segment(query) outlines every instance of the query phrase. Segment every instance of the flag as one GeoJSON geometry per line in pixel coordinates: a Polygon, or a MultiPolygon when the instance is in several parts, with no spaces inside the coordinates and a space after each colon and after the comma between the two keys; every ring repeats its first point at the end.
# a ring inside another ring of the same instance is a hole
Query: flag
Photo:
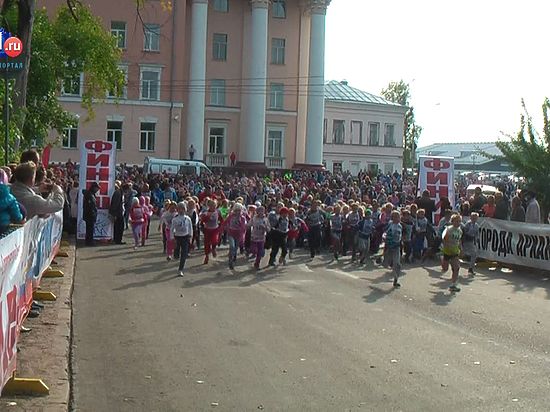
{"type": "Polygon", "coordinates": [[[50,155],[51,151],[51,145],[47,145],[43,150],[42,155],[42,163],[45,169],[46,168],[47,168],[49,164],[50,155]]]}

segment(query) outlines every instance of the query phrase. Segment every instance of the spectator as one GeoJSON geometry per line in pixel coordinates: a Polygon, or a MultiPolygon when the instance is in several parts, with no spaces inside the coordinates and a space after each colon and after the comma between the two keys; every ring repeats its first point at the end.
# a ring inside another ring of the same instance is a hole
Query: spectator
{"type": "Polygon", "coordinates": [[[7,184],[7,176],[4,171],[0,169],[0,236],[4,234],[10,224],[15,223],[19,224],[24,222],[24,218],[19,207],[19,205],[15,197],[11,193],[10,188],[7,184]]]}
{"type": "Polygon", "coordinates": [[[45,216],[59,211],[63,209],[65,198],[63,190],[56,184],[44,182],[39,187],[41,193],[47,193],[46,199],[33,190],[35,182],[37,168],[34,162],[31,161],[19,164],[13,174],[14,182],[11,188],[12,193],[23,206],[27,213],[27,220],[35,216],[45,216]]]}
{"type": "Polygon", "coordinates": [[[113,232],[113,242],[116,244],[126,244],[122,240],[124,229],[124,191],[128,188],[126,184],[121,186],[118,180],[114,192],[111,198],[109,213],[114,223],[113,232]]]}
{"type": "Polygon", "coordinates": [[[525,210],[522,204],[521,198],[517,196],[515,196],[512,200],[512,204],[511,221],[521,222],[525,222],[525,210]]]}
{"type": "Polygon", "coordinates": [[[496,207],[495,200],[495,196],[491,195],[490,194],[487,198],[487,202],[482,208],[483,215],[484,217],[493,218],[495,217],[496,207]]]}
{"type": "Polygon", "coordinates": [[[416,203],[419,209],[423,209],[425,212],[425,216],[430,224],[433,224],[433,214],[436,209],[435,201],[430,197],[430,192],[427,190],[425,190],[420,198],[417,199],[416,203]]]}
{"type": "Polygon", "coordinates": [[[194,160],[195,153],[195,149],[193,145],[191,144],[189,148],[189,156],[190,160],[194,160]]]}
{"type": "Polygon", "coordinates": [[[96,198],[95,196],[99,189],[99,186],[97,182],[93,182],[88,190],[83,191],[83,219],[86,224],[86,229],[85,242],[87,246],[94,246],[94,230],[97,219],[97,209],[96,198]]]}
{"type": "Polygon", "coordinates": [[[20,163],[34,162],[36,168],[35,181],[35,185],[40,185],[44,180],[46,176],[46,172],[40,160],[40,154],[34,149],[30,149],[23,152],[20,158],[20,163]]]}
{"type": "Polygon", "coordinates": [[[541,219],[541,215],[540,206],[536,198],[536,194],[529,190],[526,194],[527,207],[525,217],[525,223],[541,224],[542,223],[541,219]]]}
{"type": "Polygon", "coordinates": [[[494,217],[496,219],[504,220],[508,220],[509,212],[509,205],[508,201],[504,196],[502,192],[497,192],[495,195],[495,199],[496,207],[494,217]]]}
{"type": "Polygon", "coordinates": [[[483,195],[481,187],[476,187],[474,190],[474,195],[473,200],[469,203],[471,203],[471,210],[479,213],[480,212],[482,211],[483,207],[487,202],[487,198],[483,195]]]}

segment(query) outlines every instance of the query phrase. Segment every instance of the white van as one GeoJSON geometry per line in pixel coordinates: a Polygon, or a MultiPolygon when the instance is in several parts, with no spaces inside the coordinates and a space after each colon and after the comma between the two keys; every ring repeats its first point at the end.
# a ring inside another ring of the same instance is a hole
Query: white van
{"type": "Polygon", "coordinates": [[[198,161],[186,160],[164,159],[146,157],[144,161],[143,172],[145,176],[159,174],[178,175],[184,175],[195,174],[199,176],[212,173],[210,169],[202,162],[198,161]]]}

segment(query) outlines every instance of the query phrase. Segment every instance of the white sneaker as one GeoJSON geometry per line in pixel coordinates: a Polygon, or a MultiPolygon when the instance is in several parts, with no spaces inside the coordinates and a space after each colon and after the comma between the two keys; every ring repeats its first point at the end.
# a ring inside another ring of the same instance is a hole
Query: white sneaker
{"type": "Polygon", "coordinates": [[[179,275],[180,277],[184,277],[184,272],[183,271],[179,271],[179,275]]]}

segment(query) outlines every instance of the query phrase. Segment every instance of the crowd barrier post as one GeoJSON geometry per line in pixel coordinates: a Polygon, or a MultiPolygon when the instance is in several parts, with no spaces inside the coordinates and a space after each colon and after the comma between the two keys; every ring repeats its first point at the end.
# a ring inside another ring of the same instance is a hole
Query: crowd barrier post
{"type": "Polygon", "coordinates": [[[62,277],[65,275],[64,274],[61,270],[55,269],[54,269],[50,266],[42,275],[42,277],[47,278],[55,278],[62,277]]]}
{"type": "Polygon", "coordinates": [[[7,381],[2,390],[2,396],[30,395],[28,396],[38,395],[42,396],[49,395],[49,388],[41,379],[33,378],[22,378],[16,377],[14,372],[13,376],[7,381]]]}

